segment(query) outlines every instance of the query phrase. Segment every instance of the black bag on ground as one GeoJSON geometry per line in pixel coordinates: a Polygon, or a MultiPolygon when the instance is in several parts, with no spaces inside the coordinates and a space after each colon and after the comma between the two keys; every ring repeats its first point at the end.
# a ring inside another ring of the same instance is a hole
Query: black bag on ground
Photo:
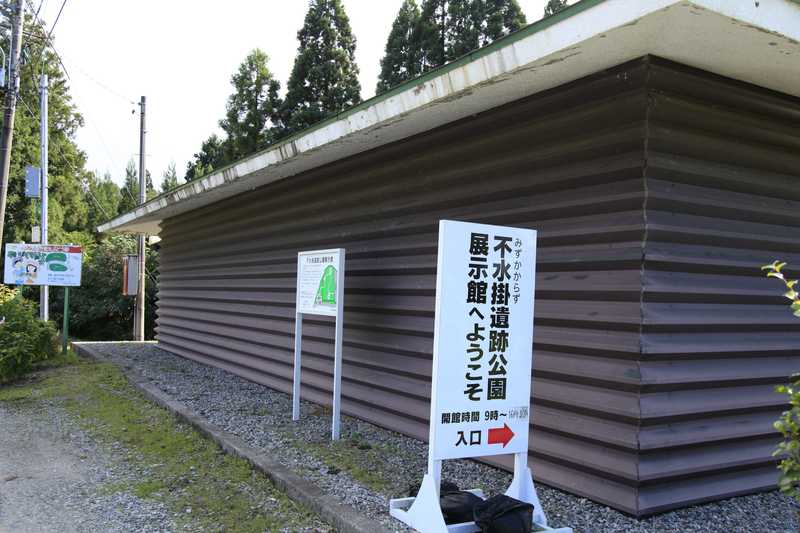
{"type": "MultiPolygon", "coordinates": [[[[440,506],[446,524],[456,524],[466,522],[471,522],[473,519],[475,506],[483,500],[479,497],[469,492],[460,490],[455,483],[446,480],[441,482],[440,489],[440,506]]],[[[412,497],[417,497],[417,486],[413,485],[409,488],[408,495],[412,497]]]]}
{"type": "Polygon", "coordinates": [[[484,502],[481,498],[470,492],[461,490],[453,484],[447,484],[443,483],[440,489],[440,506],[446,524],[455,524],[473,521],[474,510],[478,504],[484,502]]]}
{"type": "Polygon", "coordinates": [[[532,529],[533,505],[515,499],[505,495],[497,495],[477,504],[474,509],[474,521],[483,533],[531,533],[532,529]]]}

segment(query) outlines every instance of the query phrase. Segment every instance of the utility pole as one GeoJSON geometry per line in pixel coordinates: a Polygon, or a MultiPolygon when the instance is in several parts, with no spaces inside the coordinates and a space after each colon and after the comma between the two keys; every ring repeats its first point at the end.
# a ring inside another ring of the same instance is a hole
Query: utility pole
{"type": "MultiPolygon", "coordinates": [[[[48,116],[48,78],[47,74],[42,73],[40,81],[40,144],[41,188],[41,237],[40,242],[44,245],[48,245],[48,153],[49,139],[48,116]]],[[[49,288],[46,284],[40,287],[40,317],[43,322],[49,320],[49,288]]]]}
{"type": "MultiPolygon", "coordinates": [[[[136,341],[145,341],[144,329],[145,315],[145,276],[146,272],[145,253],[145,236],[143,233],[138,235],[138,282],[136,298],[133,338],[136,341]]],[[[140,106],[140,147],[139,170],[139,201],[140,205],[146,203],[146,178],[145,155],[145,136],[146,132],[145,111],[146,97],[141,95],[140,106]]]]}
{"type": "Polygon", "coordinates": [[[19,66],[22,37],[22,30],[24,15],[24,0],[16,0],[15,15],[12,29],[10,59],[9,82],[6,88],[3,126],[0,141],[0,245],[3,241],[4,231],[4,224],[9,176],[15,111],[19,84],[19,66]]]}

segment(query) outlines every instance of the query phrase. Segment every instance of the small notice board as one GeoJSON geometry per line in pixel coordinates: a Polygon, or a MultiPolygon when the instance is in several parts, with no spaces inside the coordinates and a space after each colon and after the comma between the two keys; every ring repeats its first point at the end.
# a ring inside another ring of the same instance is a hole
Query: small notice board
{"type": "Polygon", "coordinates": [[[68,286],[81,286],[82,250],[80,246],[66,245],[16,244],[8,243],[5,248],[4,269],[4,284],[9,285],[68,286]]]}
{"type": "Polygon", "coordinates": [[[338,440],[340,433],[340,413],[342,349],[345,249],[331,249],[329,250],[307,251],[298,253],[296,301],[296,315],[293,392],[293,420],[300,420],[300,395],[302,351],[302,323],[304,315],[319,315],[335,317],[336,322],[335,331],[332,437],[332,440],[338,440]]]}

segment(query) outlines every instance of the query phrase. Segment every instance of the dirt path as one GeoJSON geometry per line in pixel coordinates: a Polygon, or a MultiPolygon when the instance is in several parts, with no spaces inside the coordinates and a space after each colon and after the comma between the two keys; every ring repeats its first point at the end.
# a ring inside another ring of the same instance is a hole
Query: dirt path
{"type": "Polygon", "coordinates": [[[330,533],[334,530],[307,509],[294,503],[244,460],[224,453],[219,447],[144,398],[113,365],[82,361],[46,371],[25,383],[0,388],[0,533],[39,532],[151,532],[192,531],[330,533]]]}
{"type": "Polygon", "coordinates": [[[153,502],[146,502],[128,493],[108,494],[103,487],[125,476],[118,465],[83,433],[68,416],[56,406],[44,404],[32,405],[28,403],[6,406],[0,403],[0,531],[23,532],[132,531],[163,531],[171,529],[172,525],[163,507],[153,502]]]}

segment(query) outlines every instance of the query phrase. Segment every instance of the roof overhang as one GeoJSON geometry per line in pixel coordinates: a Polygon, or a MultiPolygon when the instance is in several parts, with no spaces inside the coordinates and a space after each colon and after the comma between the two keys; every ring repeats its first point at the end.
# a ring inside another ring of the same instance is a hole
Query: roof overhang
{"type": "Polygon", "coordinates": [[[258,153],[158,197],[98,227],[98,231],[140,232],[157,236],[162,220],[309,170],[411,136],[649,54],[795,96],[800,95],[800,4],[796,0],[583,0],[558,14],[533,24],[509,36],[346,111],[258,153]]]}

